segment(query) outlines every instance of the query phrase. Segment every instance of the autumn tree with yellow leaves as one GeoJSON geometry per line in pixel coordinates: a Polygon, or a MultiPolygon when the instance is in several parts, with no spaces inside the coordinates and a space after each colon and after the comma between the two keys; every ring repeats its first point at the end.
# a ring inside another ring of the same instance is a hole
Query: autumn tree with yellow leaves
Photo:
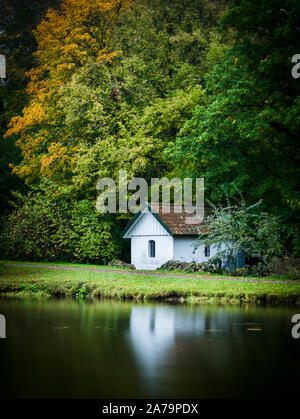
{"type": "Polygon", "coordinates": [[[12,118],[6,136],[17,134],[19,138],[16,144],[21,148],[23,156],[21,164],[13,167],[13,172],[26,179],[27,184],[39,179],[40,175],[51,178],[57,174],[62,174],[65,179],[71,172],[77,145],[73,135],[64,127],[63,110],[58,104],[61,93],[61,89],[70,78],[76,69],[81,67],[90,60],[105,64],[111,62],[120,53],[113,47],[112,34],[115,26],[120,18],[129,11],[132,4],[131,0],[63,0],[61,7],[57,10],[50,8],[45,17],[37,27],[35,34],[37,45],[36,58],[39,65],[28,72],[30,79],[27,88],[27,92],[30,97],[29,105],[24,108],[23,115],[12,118]]]}

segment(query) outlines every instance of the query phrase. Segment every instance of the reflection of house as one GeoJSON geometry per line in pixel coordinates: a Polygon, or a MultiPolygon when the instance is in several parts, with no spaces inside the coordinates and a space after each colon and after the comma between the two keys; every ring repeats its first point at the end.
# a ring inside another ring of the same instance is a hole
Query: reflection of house
{"type": "MultiPolygon", "coordinates": [[[[187,262],[194,261],[198,263],[207,261],[216,254],[216,250],[214,246],[206,247],[203,243],[194,252],[194,247],[200,230],[206,228],[203,222],[196,224],[188,224],[185,219],[192,215],[182,210],[182,213],[176,213],[176,206],[172,204],[168,213],[162,211],[162,204],[146,204],[133,218],[126,228],[123,233],[123,238],[131,238],[131,262],[138,269],[156,269],[169,260],[175,260],[187,262]]],[[[243,266],[244,262],[243,257],[239,257],[238,262],[238,267],[243,266]]]]}
{"type": "Polygon", "coordinates": [[[146,369],[154,373],[153,367],[164,363],[164,359],[170,359],[170,352],[176,348],[176,344],[181,338],[185,339],[194,335],[205,334],[206,330],[209,332],[228,328],[228,315],[224,316],[224,310],[215,311],[212,317],[207,309],[192,309],[184,310],[180,307],[164,306],[149,307],[138,306],[134,306],[131,311],[130,322],[130,338],[141,365],[146,369]]]}
{"type": "Polygon", "coordinates": [[[136,306],[132,308],[130,322],[130,332],[131,340],[136,351],[144,368],[149,368],[150,371],[157,364],[157,360],[161,360],[163,355],[165,355],[173,344],[175,331],[174,322],[174,309],[166,307],[155,308],[151,307],[136,306]]]}

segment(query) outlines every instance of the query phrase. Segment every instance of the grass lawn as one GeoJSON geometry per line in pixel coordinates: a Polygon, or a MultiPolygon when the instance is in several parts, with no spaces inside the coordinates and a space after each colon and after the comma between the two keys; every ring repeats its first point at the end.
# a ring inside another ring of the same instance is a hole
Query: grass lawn
{"type": "Polygon", "coordinates": [[[7,265],[21,264],[24,265],[37,265],[44,266],[48,265],[55,266],[78,267],[87,268],[96,268],[110,270],[121,270],[128,271],[128,269],[114,266],[103,265],[83,264],[76,263],[56,262],[38,262],[18,261],[10,261],[6,260],[4,261],[0,261],[0,263],[7,265]]]}
{"type": "MultiPolygon", "coordinates": [[[[276,276],[276,275],[264,277],[246,276],[233,276],[224,274],[220,275],[213,274],[209,273],[195,272],[188,272],[186,273],[181,270],[175,270],[170,271],[166,269],[152,271],[142,270],[136,271],[131,269],[115,266],[101,265],[73,263],[59,262],[39,262],[17,261],[0,260],[0,264],[9,265],[29,265],[50,266],[67,267],[85,269],[94,269],[122,271],[129,273],[136,272],[149,274],[149,272],[153,272],[154,276],[158,274],[162,274],[170,276],[199,276],[203,278],[210,278],[214,279],[219,277],[223,279],[234,279],[232,280],[241,279],[259,280],[276,281],[291,281],[291,278],[284,276],[276,276]]],[[[300,281],[300,277],[298,280],[300,281]]]]}
{"type": "MultiPolygon", "coordinates": [[[[0,293],[4,295],[33,296],[69,296],[81,298],[87,296],[123,299],[127,298],[137,300],[174,299],[178,301],[196,303],[205,301],[264,303],[295,303],[300,300],[300,284],[262,282],[249,282],[235,278],[218,276],[180,273],[180,277],[174,277],[177,273],[160,276],[143,273],[139,275],[124,269],[124,272],[99,272],[67,269],[61,270],[50,269],[42,266],[51,263],[37,264],[42,267],[16,267],[6,262],[1,268],[0,281],[0,293]]],[[[78,267],[107,269],[112,267],[91,265],[63,264],[56,263],[52,266],[78,267]]],[[[114,270],[121,270],[119,267],[114,270]]]]}

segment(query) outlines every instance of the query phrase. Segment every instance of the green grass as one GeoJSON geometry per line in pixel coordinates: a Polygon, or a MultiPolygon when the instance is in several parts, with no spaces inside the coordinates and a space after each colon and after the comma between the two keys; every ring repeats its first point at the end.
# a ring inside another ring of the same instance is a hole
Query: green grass
{"type": "MultiPolygon", "coordinates": [[[[166,276],[139,275],[131,274],[127,271],[123,273],[64,270],[57,270],[44,268],[16,267],[7,264],[1,268],[0,285],[0,293],[7,295],[32,296],[69,296],[81,298],[86,296],[122,299],[147,300],[164,299],[176,299],[177,301],[194,303],[219,301],[223,302],[272,303],[295,303],[300,300],[300,284],[286,284],[255,282],[242,282],[234,278],[225,281],[217,278],[195,275],[191,278],[191,274],[185,275],[181,273],[182,278],[175,278],[170,274],[166,276]]],[[[70,264],[64,266],[79,266],[70,264]]]]}
{"type": "Polygon", "coordinates": [[[283,275],[278,276],[276,275],[272,275],[263,277],[251,276],[250,275],[246,276],[234,276],[227,274],[216,274],[205,272],[207,273],[199,272],[185,272],[181,270],[175,269],[171,271],[166,269],[162,269],[157,271],[157,272],[169,275],[179,275],[198,276],[210,278],[215,278],[217,277],[229,279],[242,279],[261,280],[265,280],[272,281],[270,280],[279,281],[287,281],[300,280],[300,277],[296,279],[283,275]]]}
{"type": "Polygon", "coordinates": [[[18,261],[13,261],[3,260],[1,261],[0,262],[1,264],[10,265],[16,264],[29,265],[38,265],[42,266],[44,265],[59,266],[89,268],[96,268],[110,270],[118,270],[131,271],[130,269],[113,266],[104,265],[82,264],[76,263],[56,262],[38,262],[18,261]]]}
{"type": "MultiPolygon", "coordinates": [[[[242,279],[261,280],[265,279],[269,281],[272,280],[279,281],[291,281],[291,278],[284,276],[277,276],[275,275],[266,277],[244,276],[234,276],[225,274],[219,275],[209,273],[197,272],[185,272],[181,270],[175,269],[171,271],[165,269],[152,271],[153,273],[166,275],[167,276],[193,276],[205,278],[223,278],[236,280],[237,279],[242,279]]],[[[15,261],[1,260],[0,264],[9,265],[19,264],[24,265],[31,265],[50,266],[57,266],[74,267],[84,269],[95,269],[108,270],[123,271],[129,273],[135,272],[134,270],[126,268],[122,268],[117,266],[99,265],[85,263],[85,264],[76,263],[56,262],[37,262],[19,261],[15,261]]],[[[137,272],[144,273],[142,272],[149,273],[149,271],[144,270],[140,270],[137,272]]]]}

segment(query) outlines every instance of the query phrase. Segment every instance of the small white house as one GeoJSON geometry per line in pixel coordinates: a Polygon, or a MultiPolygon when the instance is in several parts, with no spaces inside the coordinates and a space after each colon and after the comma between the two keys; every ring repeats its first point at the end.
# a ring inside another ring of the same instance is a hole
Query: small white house
{"type": "Polygon", "coordinates": [[[204,244],[199,246],[194,253],[194,245],[197,239],[199,230],[204,228],[204,223],[196,224],[187,224],[185,219],[192,215],[185,212],[179,213],[174,213],[174,205],[170,204],[170,213],[162,212],[162,204],[145,204],[141,210],[134,216],[123,232],[123,238],[131,239],[131,262],[137,269],[152,270],[156,269],[169,260],[174,260],[188,262],[194,261],[197,263],[207,261],[216,254],[216,250],[213,246],[207,247],[204,244]]]}

